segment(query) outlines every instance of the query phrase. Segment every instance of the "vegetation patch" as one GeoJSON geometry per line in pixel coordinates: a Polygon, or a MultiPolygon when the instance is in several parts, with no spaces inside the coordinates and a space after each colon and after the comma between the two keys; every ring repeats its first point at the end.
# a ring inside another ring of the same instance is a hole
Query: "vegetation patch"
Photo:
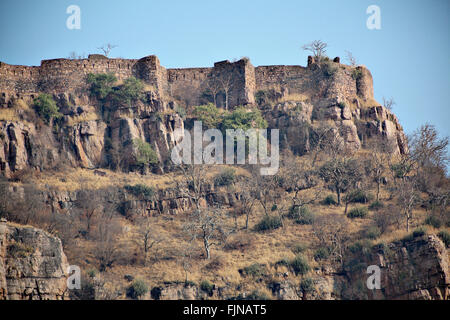
{"type": "Polygon", "coordinates": [[[351,219],[358,218],[364,218],[366,217],[368,213],[368,209],[365,207],[357,207],[359,208],[354,208],[352,209],[348,212],[347,217],[351,219]]]}

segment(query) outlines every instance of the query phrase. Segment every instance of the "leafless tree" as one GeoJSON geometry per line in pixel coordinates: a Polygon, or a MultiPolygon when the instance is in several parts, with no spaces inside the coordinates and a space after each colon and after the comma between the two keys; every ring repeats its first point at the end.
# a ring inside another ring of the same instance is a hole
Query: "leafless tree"
{"type": "Polygon", "coordinates": [[[331,249],[331,256],[338,262],[342,263],[344,256],[346,248],[346,243],[349,238],[349,233],[348,220],[343,215],[337,214],[331,214],[329,215],[321,215],[314,220],[313,225],[313,233],[319,241],[319,245],[322,247],[327,247],[331,249]]]}
{"type": "MultiPolygon", "coordinates": [[[[330,148],[331,146],[334,151],[336,144],[333,143],[336,142],[335,128],[328,125],[321,124],[317,129],[311,130],[310,138],[311,152],[313,156],[312,167],[314,167],[316,163],[319,158],[320,153],[326,150],[331,150],[330,148]]],[[[338,147],[343,144],[339,142],[337,145],[338,147]]]]}
{"type": "Polygon", "coordinates": [[[185,245],[180,253],[181,258],[180,261],[182,267],[185,273],[185,283],[189,282],[188,281],[188,276],[192,269],[193,265],[192,261],[194,253],[195,253],[195,248],[191,241],[186,245],[185,245]]]}
{"type": "Polygon", "coordinates": [[[96,235],[96,239],[94,250],[94,255],[98,261],[99,265],[99,270],[104,271],[111,266],[119,259],[120,255],[120,244],[118,241],[118,237],[121,233],[122,229],[118,221],[109,217],[102,215],[97,230],[96,235]]]}
{"type": "Polygon", "coordinates": [[[79,59],[84,59],[86,58],[86,54],[85,53],[81,54],[76,53],[78,52],[73,51],[69,53],[68,59],[74,60],[79,59]]]}
{"type": "Polygon", "coordinates": [[[215,74],[214,73],[210,75],[205,83],[205,89],[206,89],[205,93],[209,96],[211,96],[214,104],[217,108],[217,96],[220,92],[222,89],[222,84],[217,78],[215,74]]]}
{"type": "Polygon", "coordinates": [[[325,55],[326,53],[327,43],[324,42],[320,40],[315,40],[310,43],[303,45],[302,48],[303,50],[308,51],[312,53],[317,63],[320,63],[322,59],[325,55]]]}
{"type": "Polygon", "coordinates": [[[75,202],[75,207],[79,215],[80,221],[84,223],[86,227],[86,236],[90,235],[96,219],[98,214],[100,214],[101,210],[101,202],[96,192],[86,190],[82,190],[78,192],[76,201],[75,202]]]}
{"type": "Polygon", "coordinates": [[[201,208],[202,203],[206,205],[203,201],[206,197],[207,192],[210,185],[210,181],[208,180],[206,175],[210,166],[205,164],[203,165],[197,165],[193,164],[191,165],[179,166],[178,171],[179,174],[178,179],[173,180],[176,187],[177,192],[181,197],[189,199],[189,200],[197,210],[201,208]]]}
{"type": "Polygon", "coordinates": [[[345,51],[346,55],[346,58],[349,63],[352,67],[356,67],[357,66],[357,62],[356,59],[350,51],[345,51]]]}
{"type": "Polygon", "coordinates": [[[392,110],[394,105],[396,105],[396,103],[392,97],[388,99],[388,98],[383,97],[382,100],[383,98],[383,106],[389,110],[392,110]]]}
{"type": "Polygon", "coordinates": [[[410,179],[405,178],[400,180],[397,184],[397,188],[396,189],[398,193],[398,203],[403,213],[405,220],[406,227],[406,231],[409,232],[410,223],[413,218],[413,208],[417,205],[420,198],[416,188],[414,178],[410,179]]]}
{"type": "Polygon", "coordinates": [[[342,204],[341,203],[341,194],[352,188],[354,186],[362,179],[362,173],[358,161],[355,159],[343,157],[337,157],[326,162],[319,170],[319,175],[323,180],[331,185],[336,193],[337,197],[338,205],[342,204]]]}
{"type": "Polygon", "coordinates": [[[417,165],[418,168],[434,167],[445,168],[449,161],[449,157],[447,153],[449,142],[448,137],[440,138],[438,133],[434,126],[429,124],[425,124],[415,131],[410,140],[411,157],[417,165]]]}
{"type": "Polygon", "coordinates": [[[389,161],[392,155],[391,153],[393,149],[391,144],[389,140],[381,138],[372,138],[368,145],[369,149],[372,151],[369,158],[365,162],[365,167],[368,174],[373,180],[375,183],[377,188],[376,195],[376,201],[379,201],[380,197],[380,191],[383,179],[387,173],[389,161]]]}
{"type": "Polygon", "coordinates": [[[248,230],[249,224],[249,219],[253,211],[254,206],[256,201],[255,196],[257,185],[255,185],[253,179],[244,179],[238,183],[239,193],[239,201],[236,207],[236,210],[239,210],[241,214],[245,215],[246,219],[245,221],[245,225],[244,229],[248,230]]]}
{"type": "Polygon", "coordinates": [[[207,260],[211,258],[211,247],[217,245],[226,239],[227,233],[225,230],[224,215],[222,209],[217,207],[210,207],[208,208],[202,208],[194,210],[189,216],[189,220],[184,226],[185,231],[191,236],[191,242],[198,238],[202,240],[207,260]]]}
{"type": "Polygon", "coordinates": [[[229,97],[230,93],[234,87],[235,83],[234,81],[233,74],[230,72],[225,72],[221,74],[220,74],[218,78],[218,80],[225,96],[225,110],[229,110],[229,97]]]}
{"type": "Polygon", "coordinates": [[[142,250],[144,253],[144,267],[148,260],[148,255],[151,249],[158,244],[164,241],[164,237],[162,236],[160,231],[159,231],[150,217],[145,216],[137,219],[137,224],[139,225],[138,232],[139,236],[139,240],[142,250]]]}
{"type": "Polygon", "coordinates": [[[110,43],[106,43],[108,44],[102,45],[103,46],[96,48],[102,51],[106,57],[108,57],[112,49],[116,48],[117,46],[118,45],[114,45],[110,43]]]}
{"type": "Polygon", "coordinates": [[[318,185],[318,181],[316,173],[313,166],[307,161],[299,163],[296,158],[289,151],[284,154],[283,161],[283,166],[280,172],[284,188],[293,196],[290,196],[292,209],[300,208],[313,203],[321,196],[321,192],[314,192],[312,196],[304,191],[310,190],[318,185]]]}
{"type": "Polygon", "coordinates": [[[208,165],[187,165],[180,167],[181,179],[175,181],[177,191],[181,196],[190,200],[193,205],[193,210],[189,215],[188,220],[184,226],[185,232],[190,236],[192,241],[198,238],[202,240],[206,255],[206,259],[210,259],[210,255],[211,247],[215,245],[226,238],[228,232],[225,232],[224,213],[221,208],[209,205],[206,199],[207,192],[211,182],[207,179],[208,165]]]}

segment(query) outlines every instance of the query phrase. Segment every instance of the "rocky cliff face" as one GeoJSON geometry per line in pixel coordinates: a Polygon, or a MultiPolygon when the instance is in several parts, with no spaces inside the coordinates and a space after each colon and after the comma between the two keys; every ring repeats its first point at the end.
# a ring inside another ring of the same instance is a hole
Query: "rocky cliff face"
{"type": "Polygon", "coordinates": [[[276,298],[291,300],[299,299],[314,300],[354,299],[361,300],[390,300],[394,299],[405,300],[448,300],[450,296],[450,272],[448,264],[448,250],[440,239],[434,235],[430,235],[407,240],[394,242],[383,246],[378,246],[369,251],[360,250],[349,256],[344,265],[343,270],[336,270],[326,267],[316,270],[316,276],[312,277],[311,287],[303,288],[288,280],[276,284],[272,286],[273,293],[276,298]],[[371,290],[367,289],[366,281],[369,276],[366,272],[369,265],[379,266],[381,270],[381,289],[371,290]]]}
{"type": "Polygon", "coordinates": [[[41,230],[31,227],[10,225],[5,222],[0,222],[0,300],[60,300],[66,298],[66,283],[68,268],[68,264],[59,239],[41,230]]]}
{"type": "MultiPolygon", "coordinates": [[[[10,66],[0,62],[0,113],[15,114],[0,120],[0,173],[9,178],[26,169],[44,170],[66,165],[73,167],[94,168],[105,167],[127,171],[133,169],[134,139],[138,138],[151,144],[159,159],[159,172],[163,172],[170,163],[170,150],[182,137],[173,135],[177,129],[184,129],[184,124],[179,112],[179,106],[187,108],[209,102],[204,96],[212,82],[230,78],[229,109],[239,105],[262,108],[270,128],[281,129],[281,145],[289,147],[297,154],[304,154],[313,147],[310,138],[323,122],[333,127],[334,134],[342,140],[347,148],[353,151],[360,149],[373,137],[380,137],[389,141],[394,152],[403,153],[407,150],[406,138],[396,116],[373,100],[372,76],[365,67],[351,67],[339,63],[339,59],[320,65],[310,61],[307,67],[297,66],[269,66],[253,67],[247,59],[232,63],[225,61],[217,63],[211,68],[165,69],[159,65],[159,61],[154,55],[137,60],[113,59],[93,57],[77,60],[60,59],[43,61],[40,67],[10,66]],[[134,76],[145,83],[144,99],[131,104],[119,105],[111,101],[98,101],[89,95],[89,86],[85,78],[88,73],[114,73],[119,81],[134,76]],[[50,126],[39,120],[32,109],[33,99],[43,92],[51,94],[63,115],[62,120],[50,126]],[[256,104],[255,96],[272,95],[272,104],[256,104]]],[[[219,107],[224,107],[223,94],[218,94],[216,101],[219,107]]]]}

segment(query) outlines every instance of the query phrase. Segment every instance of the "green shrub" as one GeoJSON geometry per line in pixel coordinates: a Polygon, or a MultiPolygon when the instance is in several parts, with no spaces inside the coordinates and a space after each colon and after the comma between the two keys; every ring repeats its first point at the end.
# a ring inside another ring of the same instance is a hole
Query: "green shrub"
{"type": "Polygon", "coordinates": [[[214,285],[207,280],[203,280],[200,284],[200,289],[205,292],[209,295],[211,296],[213,293],[214,285]]]}
{"type": "Polygon", "coordinates": [[[314,282],[314,280],[308,277],[301,280],[300,287],[303,292],[307,293],[311,293],[315,291],[314,282]]]}
{"type": "Polygon", "coordinates": [[[128,287],[127,292],[127,296],[133,299],[138,299],[147,293],[149,289],[145,282],[141,280],[137,279],[138,280],[134,280],[132,284],[128,287]]]}
{"type": "Polygon", "coordinates": [[[306,206],[292,206],[289,211],[288,215],[287,215],[289,219],[294,219],[297,224],[305,225],[309,225],[313,223],[315,218],[315,217],[314,213],[310,211],[310,209],[306,206]]]}
{"type": "Polygon", "coordinates": [[[370,258],[372,254],[373,242],[369,240],[365,239],[366,240],[361,240],[356,242],[348,247],[348,250],[355,256],[359,259],[360,259],[364,256],[368,258],[370,258]]]}
{"type": "Polygon", "coordinates": [[[62,116],[60,112],[59,114],[59,109],[56,103],[53,99],[52,95],[43,93],[45,94],[41,94],[36,98],[34,100],[34,105],[39,116],[44,119],[44,121],[48,124],[52,118],[59,118],[62,116]]]}
{"type": "Polygon", "coordinates": [[[355,203],[367,203],[373,199],[373,196],[363,190],[358,189],[351,192],[348,196],[350,199],[349,203],[350,202],[355,203]]]}
{"type": "Polygon", "coordinates": [[[438,217],[431,215],[425,219],[425,224],[433,226],[435,228],[440,228],[442,226],[442,222],[441,221],[438,217]]]}
{"type": "Polygon", "coordinates": [[[143,93],[144,85],[141,80],[137,79],[133,77],[130,77],[125,80],[123,84],[115,92],[115,97],[122,103],[130,105],[135,102],[143,98],[143,93]]]}
{"type": "Polygon", "coordinates": [[[87,81],[90,86],[90,90],[91,94],[97,98],[97,99],[102,100],[106,98],[113,90],[113,86],[117,80],[113,73],[105,74],[94,74],[90,73],[87,77],[87,81]]]}
{"type": "Polygon", "coordinates": [[[210,103],[208,104],[194,107],[193,114],[193,115],[197,120],[202,122],[203,127],[210,128],[218,128],[222,120],[220,111],[214,104],[210,103]]]}
{"type": "Polygon", "coordinates": [[[427,233],[426,228],[422,227],[415,229],[413,232],[406,236],[402,239],[403,242],[407,241],[411,241],[415,239],[416,238],[424,236],[427,233]]]}
{"type": "Polygon", "coordinates": [[[222,130],[231,129],[238,129],[247,130],[253,128],[267,128],[267,121],[263,117],[260,110],[256,109],[252,111],[247,110],[245,107],[239,106],[234,109],[231,113],[225,113],[223,118],[222,125],[222,130]]]}
{"type": "Polygon", "coordinates": [[[357,207],[359,208],[354,208],[349,211],[347,215],[347,217],[352,219],[355,218],[365,218],[368,213],[368,209],[365,207],[357,207]]]}
{"type": "Polygon", "coordinates": [[[261,220],[261,221],[257,223],[254,227],[256,231],[261,231],[274,230],[281,227],[282,226],[282,222],[279,216],[264,216],[261,220]]]}
{"type": "Polygon", "coordinates": [[[381,231],[379,227],[375,226],[370,226],[365,232],[366,237],[370,239],[374,239],[378,238],[381,234],[381,231]]]}
{"type": "Polygon", "coordinates": [[[310,267],[306,259],[303,255],[299,254],[295,257],[295,258],[290,261],[290,266],[296,275],[299,275],[297,274],[303,275],[310,271],[310,267]]]}
{"type": "Polygon", "coordinates": [[[136,164],[140,166],[146,165],[149,164],[154,164],[158,163],[158,158],[156,153],[153,149],[150,144],[138,138],[137,138],[133,140],[133,144],[136,149],[136,164]]]}
{"type": "Polygon", "coordinates": [[[215,177],[214,182],[216,186],[228,186],[234,183],[236,179],[235,169],[231,168],[225,168],[215,177]]]}
{"type": "Polygon", "coordinates": [[[260,277],[265,275],[266,273],[266,269],[265,265],[257,263],[255,263],[251,265],[243,268],[242,270],[242,274],[244,275],[248,275],[254,277],[260,277]]]}
{"type": "Polygon", "coordinates": [[[319,260],[325,260],[329,258],[330,253],[328,249],[329,248],[322,247],[318,249],[317,249],[314,254],[314,258],[316,261],[319,260]]]}
{"type": "Polygon", "coordinates": [[[125,187],[126,191],[127,191],[135,196],[145,200],[151,200],[153,199],[155,194],[155,190],[151,187],[147,186],[143,184],[138,184],[134,185],[125,185],[125,187]]]}
{"type": "Polygon", "coordinates": [[[354,68],[352,72],[352,77],[354,80],[358,80],[362,78],[363,74],[362,70],[359,68],[354,68]]]}
{"type": "Polygon", "coordinates": [[[379,201],[375,201],[371,203],[368,208],[369,210],[373,210],[376,211],[382,209],[384,206],[383,202],[379,201]]]}
{"type": "Polygon", "coordinates": [[[438,233],[438,237],[443,241],[446,246],[446,247],[450,247],[450,233],[447,231],[443,230],[438,233]]]}
{"type": "Polygon", "coordinates": [[[335,197],[333,196],[335,195],[328,195],[322,202],[323,205],[336,205],[337,203],[337,201],[335,197]]]}

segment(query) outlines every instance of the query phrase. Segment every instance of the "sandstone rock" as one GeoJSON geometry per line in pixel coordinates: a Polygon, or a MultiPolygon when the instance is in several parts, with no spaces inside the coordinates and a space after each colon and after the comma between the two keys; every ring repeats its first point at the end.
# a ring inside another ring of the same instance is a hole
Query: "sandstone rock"
{"type": "Polygon", "coordinates": [[[66,283],[68,268],[68,264],[59,239],[50,235],[44,231],[30,227],[22,227],[9,225],[10,224],[0,223],[0,299],[17,300],[49,300],[64,299],[67,297],[66,288],[66,283]]]}

